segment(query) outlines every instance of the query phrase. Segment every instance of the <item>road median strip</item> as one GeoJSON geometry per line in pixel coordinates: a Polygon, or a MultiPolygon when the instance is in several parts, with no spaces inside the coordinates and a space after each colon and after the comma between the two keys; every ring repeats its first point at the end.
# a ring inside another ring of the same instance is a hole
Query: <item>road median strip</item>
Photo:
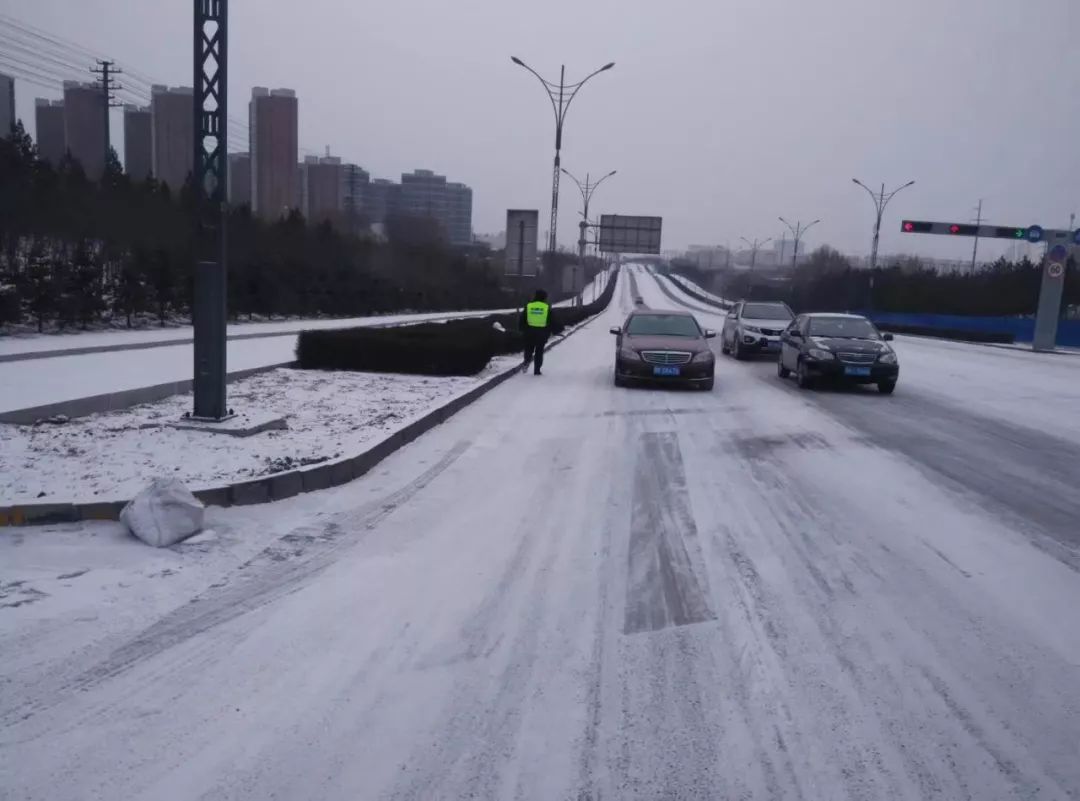
{"type": "MultiPolygon", "coordinates": [[[[333,461],[244,481],[193,490],[193,494],[208,506],[240,506],[283,500],[299,494],[340,486],[364,475],[388,457],[476,401],[519,372],[521,368],[516,365],[496,374],[486,381],[426,413],[360,453],[333,461]]],[[[0,505],[0,527],[35,525],[89,521],[116,521],[127,500],[85,502],[56,502],[33,504],[0,505]]],[[[595,320],[602,311],[567,330],[549,343],[546,349],[550,350],[595,320]]]]}

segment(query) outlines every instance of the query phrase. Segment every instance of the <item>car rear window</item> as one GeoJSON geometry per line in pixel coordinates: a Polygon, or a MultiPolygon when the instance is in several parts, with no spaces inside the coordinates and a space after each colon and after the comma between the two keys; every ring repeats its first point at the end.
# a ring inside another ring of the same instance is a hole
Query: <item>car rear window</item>
{"type": "Polygon", "coordinates": [[[743,308],[742,313],[742,318],[747,319],[786,320],[793,320],[793,315],[786,305],[778,303],[746,303],[743,308]]]}
{"type": "Polygon", "coordinates": [[[633,315],[627,325],[626,333],[633,335],[652,336],[668,336],[701,337],[701,330],[693,317],[681,315],[648,314],[650,315],[633,315]]]}
{"type": "Polygon", "coordinates": [[[810,336],[847,338],[878,339],[879,335],[876,329],[867,319],[859,318],[824,317],[811,318],[809,332],[810,336]]]}

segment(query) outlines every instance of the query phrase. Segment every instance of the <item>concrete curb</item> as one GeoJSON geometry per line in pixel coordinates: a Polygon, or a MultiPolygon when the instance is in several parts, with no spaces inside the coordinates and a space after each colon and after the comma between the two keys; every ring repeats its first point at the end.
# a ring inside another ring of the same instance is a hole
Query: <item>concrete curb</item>
{"type": "MultiPolygon", "coordinates": [[[[519,372],[521,367],[516,366],[499,373],[465,393],[434,409],[357,455],[300,469],[221,486],[192,490],[205,505],[224,506],[248,505],[281,500],[303,493],[340,486],[362,476],[388,457],[476,401],[519,372]]],[[[4,527],[99,520],[116,520],[127,501],[97,501],[84,503],[25,504],[0,507],[0,528],[4,527]]],[[[545,350],[550,350],[598,318],[600,313],[567,330],[558,338],[550,342],[545,350]]]]}
{"type": "MultiPolygon", "coordinates": [[[[58,415],[66,415],[69,419],[112,411],[164,399],[171,396],[190,392],[193,387],[193,378],[179,381],[64,401],[45,405],[9,411],[0,413],[0,423],[31,425],[37,421],[58,415]]],[[[227,379],[229,383],[264,372],[293,365],[294,360],[227,373],[227,379]]]]}

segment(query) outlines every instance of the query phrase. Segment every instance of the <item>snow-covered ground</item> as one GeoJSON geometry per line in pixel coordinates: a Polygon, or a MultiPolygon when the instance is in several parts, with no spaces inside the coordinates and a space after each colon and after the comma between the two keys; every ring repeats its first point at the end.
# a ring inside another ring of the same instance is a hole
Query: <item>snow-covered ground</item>
{"type": "MultiPolygon", "coordinates": [[[[193,345],[186,344],[136,350],[113,351],[36,360],[0,363],[0,412],[34,407],[68,400],[191,379],[193,369],[193,345]]],[[[228,341],[227,347],[227,368],[229,372],[289,362],[295,359],[296,336],[280,336],[276,337],[228,341]]]]}
{"type": "Polygon", "coordinates": [[[518,357],[498,357],[477,377],[436,377],[280,369],[248,377],[229,386],[229,402],[241,411],[249,408],[286,417],[287,430],[265,432],[244,439],[171,427],[191,405],[190,394],[110,413],[76,419],[64,425],[0,426],[0,506],[34,502],[130,499],[155,476],[177,477],[192,489],[222,485],[356,454],[434,408],[465,392],[516,363],[518,357]]]}
{"type": "Polygon", "coordinates": [[[682,275],[674,275],[672,276],[676,283],[680,282],[688,288],[697,293],[718,303],[725,304],[729,304],[733,302],[729,299],[725,299],[718,295],[704,289],[698,284],[690,279],[682,275]]]}
{"type": "MultiPolygon", "coordinates": [[[[112,329],[101,331],[38,334],[34,333],[14,336],[0,336],[0,356],[89,348],[122,347],[134,344],[160,343],[164,345],[193,338],[193,329],[187,325],[164,328],[147,328],[136,330],[112,329]]],[[[233,323],[228,326],[227,335],[231,337],[273,336],[313,329],[328,329],[375,325],[390,325],[446,319],[453,317],[484,316],[499,311],[478,311],[417,313],[337,319],[318,319],[233,323]]]]}
{"type": "MultiPolygon", "coordinates": [[[[544,376],[511,380],[350,485],[261,507],[209,510],[210,534],[172,549],[151,550],[107,524],[0,531],[0,788],[21,801],[97,798],[540,799],[940,799],[1068,799],[1080,797],[1080,704],[1075,685],[1080,656],[1080,499],[1075,491],[1080,446],[1040,422],[1006,420],[982,406],[962,407],[904,379],[891,398],[868,392],[804,392],[777,378],[771,362],[720,359],[716,391],[618,390],[611,385],[613,342],[607,331],[632,308],[625,281],[611,310],[552,352],[544,376]]],[[[649,277],[638,282],[650,306],[672,304],[649,277]]],[[[903,370],[913,369],[921,354],[901,340],[903,370]]]]}

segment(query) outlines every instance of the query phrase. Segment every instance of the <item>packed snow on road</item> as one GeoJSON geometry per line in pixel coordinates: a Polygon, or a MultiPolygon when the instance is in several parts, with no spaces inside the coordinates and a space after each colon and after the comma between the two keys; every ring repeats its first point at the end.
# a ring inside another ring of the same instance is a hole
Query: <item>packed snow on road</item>
{"type": "MultiPolygon", "coordinates": [[[[1059,418],[1080,400],[1080,360],[900,338],[900,383],[891,397],[860,389],[807,392],[777,377],[775,361],[719,359],[713,392],[613,387],[614,327],[635,307],[625,278],[610,309],[551,351],[542,376],[518,375],[350,485],[260,507],[207,510],[203,533],[171,548],[150,549],[108,523],[0,531],[0,754],[0,796],[15,799],[582,799],[1062,800],[1080,797],[1080,495],[1080,445],[1074,423],[1059,418]]],[[[635,279],[649,307],[692,309],[698,304],[641,270],[635,279]]],[[[720,328],[723,313],[693,309],[704,327],[720,328]]]]}

